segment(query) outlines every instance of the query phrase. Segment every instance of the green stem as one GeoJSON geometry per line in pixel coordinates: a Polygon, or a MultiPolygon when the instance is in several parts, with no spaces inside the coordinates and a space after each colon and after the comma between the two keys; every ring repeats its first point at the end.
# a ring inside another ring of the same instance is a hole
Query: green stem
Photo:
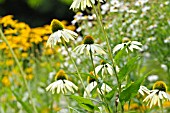
{"type": "MultiPolygon", "coordinates": [[[[116,71],[115,63],[113,57],[111,50],[111,48],[107,34],[105,31],[104,27],[102,23],[102,21],[93,3],[91,3],[96,15],[97,19],[98,22],[100,26],[105,37],[106,42],[109,55],[110,60],[112,61],[113,69],[115,73],[116,78],[118,83],[119,91],[119,96],[121,92],[121,84],[119,80],[118,75],[116,71]]],[[[121,111],[123,113],[124,111],[123,107],[120,108],[122,108],[121,111]]],[[[122,104],[121,106],[123,106],[122,104]]]]}
{"type": "Polygon", "coordinates": [[[9,48],[10,52],[11,52],[14,59],[16,63],[17,64],[20,71],[25,85],[29,94],[29,99],[30,97],[31,104],[35,113],[38,113],[34,103],[33,100],[31,91],[28,85],[28,83],[26,79],[26,75],[21,66],[18,59],[13,50],[8,41],[4,35],[1,29],[0,30],[0,36],[7,45],[9,48]]]}
{"type": "Polygon", "coordinates": [[[88,92],[87,92],[84,84],[82,78],[78,69],[70,53],[66,44],[64,40],[62,40],[63,43],[66,49],[66,51],[67,51],[70,58],[77,72],[79,78],[83,86],[83,87],[87,94],[88,96],[88,92]]]}
{"type": "MultiPolygon", "coordinates": [[[[106,108],[109,112],[110,113],[111,113],[110,109],[105,97],[102,92],[100,86],[99,88],[97,84],[97,86],[100,92],[101,96],[102,97],[105,104],[106,104],[106,108]]],[[[95,71],[95,66],[93,60],[92,52],[90,48],[90,52],[89,50],[90,54],[90,56],[93,68],[96,81],[97,81],[98,81],[96,72],[95,71]]],[[[99,82],[97,82],[97,83],[98,83],[99,82]]]]}
{"type": "Polygon", "coordinates": [[[161,113],[164,113],[163,109],[163,105],[162,100],[160,100],[161,108],[161,113]]]}

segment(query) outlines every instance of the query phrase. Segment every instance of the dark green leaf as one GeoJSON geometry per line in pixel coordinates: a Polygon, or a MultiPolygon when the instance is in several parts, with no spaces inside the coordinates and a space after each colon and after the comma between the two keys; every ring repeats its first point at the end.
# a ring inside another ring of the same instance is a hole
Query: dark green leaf
{"type": "Polygon", "coordinates": [[[70,97],[78,102],[79,105],[86,110],[90,111],[99,110],[92,102],[92,101],[86,98],[81,97],[79,96],[71,95],[70,97]]]}
{"type": "Polygon", "coordinates": [[[128,101],[136,95],[138,91],[140,86],[143,81],[148,75],[147,73],[146,75],[145,75],[139,79],[135,82],[133,83],[128,87],[120,93],[120,98],[119,98],[121,103],[124,102],[128,101]]]}
{"type": "Polygon", "coordinates": [[[115,93],[117,86],[111,89],[113,90],[111,91],[105,96],[107,98],[105,99],[111,100],[115,93]]]}
{"type": "Polygon", "coordinates": [[[122,82],[122,81],[126,76],[126,75],[134,69],[136,61],[137,61],[139,57],[138,56],[133,58],[128,62],[127,63],[127,64],[123,66],[120,70],[118,74],[119,81],[122,82]]]}

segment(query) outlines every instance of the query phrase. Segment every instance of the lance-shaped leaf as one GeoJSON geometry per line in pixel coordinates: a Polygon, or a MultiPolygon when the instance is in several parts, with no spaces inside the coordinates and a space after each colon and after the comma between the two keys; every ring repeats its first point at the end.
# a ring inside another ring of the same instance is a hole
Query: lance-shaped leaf
{"type": "Polygon", "coordinates": [[[128,74],[134,69],[136,61],[137,61],[139,57],[137,56],[131,59],[131,60],[127,62],[127,64],[123,66],[120,70],[118,74],[119,82],[123,82],[122,81],[126,76],[128,74]]]}
{"type": "Polygon", "coordinates": [[[70,97],[78,102],[79,106],[80,106],[86,110],[88,111],[92,111],[97,110],[98,112],[99,109],[95,106],[97,105],[94,105],[92,101],[86,98],[81,97],[79,96],[71,95],[70,97]]]}
{"type": "Polygon", "coordinates": [[[133,83],[128,87],[120,93],[120,98],[119,99],[121,103],[127,102],[128,101],[135,96],[138,92],[140,86],[143,81],[148,75],[147,73],[146,75],[140,78],[136,81],[133,83]]]}

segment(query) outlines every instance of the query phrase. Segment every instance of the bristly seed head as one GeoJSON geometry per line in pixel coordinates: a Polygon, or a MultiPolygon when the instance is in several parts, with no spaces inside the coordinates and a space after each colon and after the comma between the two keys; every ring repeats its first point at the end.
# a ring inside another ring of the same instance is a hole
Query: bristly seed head
{"type": "Polygon", "coordinates": [[[121,40],[123,41],[121,42],[126,43],[130,41],[130,39],[126,37],[121,40]]]}
{"type": "Polygon", "coordinates": [[[83,43],[86,44],[94,44],[94,40],[92,36],[85,36],[84,39],[83,43]]]}
{"type": "Polygon", "coordinates": [[[162,81],[157,81],[155,84],[154,82],[153,89],[159,89],[157,90],[162,91],[166,92],[167,91],[167,87],[165,83],[162,81]]]}
{"type": "Polygon", "coordinates": [[[68,77],[64,70],[59,70],[55,77],[55,80],[67,80],[68,78],[68,77]]]}
{"type": "Polygon", "coordinates": [[[59,30],[60,30],[64,29],[64,25],[58,20],[57,19],[53,19],[51,23],[51,29],[53,33],[59,30]]]}
{"type": "Polygon", "coordinates": [[[101,60],[100,63],[102,65],[106,64],[107,62],[105,60],[101,60]]]}

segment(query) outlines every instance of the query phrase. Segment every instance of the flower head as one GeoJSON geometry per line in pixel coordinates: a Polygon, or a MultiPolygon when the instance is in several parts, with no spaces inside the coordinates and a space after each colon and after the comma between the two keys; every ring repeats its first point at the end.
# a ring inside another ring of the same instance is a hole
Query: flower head
{"type": "Polygon", "coordinates": [[[119,50],[121,49],[121,50],[125,47],[127,46],[127,48],[125,49],[128,54],[128,52],[129,50],[133,52],[133,49],[136,49],[141,51],[143,49],[138,46],[142,46],[142,45],[140,42],[136,41],[131,41],[127,38],[125,38],[122,40],[122,44],[120,44],[116,45],[113,49],[113,53],[114,53],[119,50]]]}
{"type": "Polygon", "coordinates": [[[102,71],[102,76],[105,75],[103,74],[108,72],[110,75],[113,75],[113,69],[111,65],[105,61],[103,60],[101,60],[101,64],[95,68],[95,71],[97,75],[100,70],[102,71]]]}
{"type": "Polygon", "coordinates": [[[94,38],[91,36],[85,36],[84,41],[83,39],[83,44],[80,45],[75,48],[74,50],[77,54],[81,54],[84,53],[84,49],[85,51],[85,53],[90,54],[90,52],[100,54],[106,54],[104,50],[102,50],[99,44],[94,44],[94,38]]]}
{"type": "MultiPolygon", "coordinates": [[[[113,89],[111,87],[104,83],[103,82],[100,88],[99,90],[99,87],[96,86],[98,85],[98,84],[95,78],[93,78],[90,76],[88,76],[87,81],[89,83],[86,88],[84,92],[84,97],[87,97],[87,95],[91,96],[90,93],[97,87],[97,90],[100,95],[101,93],[104,94],[109,92],[113,89]]],[[[89,73],[93,76],[94,76],[94,73],[92,72],[89,73]]],[[[98,79],[98,76],[97,77],[98,79]]]]}
{"type": "Polygon", "coordinates": [[[57,19],[53,19],[50,26],[51,26],[51,29],[53,33],[59,30],[63,30],[64,29],[64,25],[58,20],[57,19]]]}
{"type": "Polygon", "coordinates": [[[70,92],[74,93],[74,89],[77,90],[78,90],[78,88],[75,84],[68,80],[67,81],[68,78],[65,72],[63,71],[65,70],[61,70],[56,74],[55,79],[56,81],[50,84],[46,89],[46,91],[50,91],[48,90],[52,91],[52,93],[53,95],[56,91],[58,95],[60,92],[64,93],[62,94],[67,93],[67,90],[72,91],[70,92]]]}
{"type": "Polygon", "coordinates": [[[52,33],[47,41],[46,47],[47,46],[52,47],[57,44],[55,43],[58,42],[62,42],[63,40],[67,42],[69,42],[70,38],[71,40],[75,40],[74,37],[75,39],[78,35],[78,34],[70,30],[64,28],[64,26],[59,20],[55,19],[53,19],[51,23],[51,27],[52,33]]]}
{"type": "MultiPolygon", "coordinates": [[[[92,7],[92,4],[95,4],[95,0],[74,0],[73,3],[71,4],[70,9],[73,9],[74,10],[75,9],[81,8],[81,10],[84,10],[88,6],[88,7],[92,7]],[[91,4],[91,3],[93,3],[91,4]]],[[[105,1],[105,0],[99,0],[101,2],[105,1]]]]}
{"type": "Polygon", "coordinates": [[[166,94],[167,88],[166,84],[162,81],[157,81],[153,86],[153,90],[151,90],[149,95],[142,101],[144,101],[148,102],[147,106],[148,105],[150,104],[150,108],[154,105],[158,104],[159,107],[161,107],[161,102],[165,101],[166,100],[170,101],[170,96],[167,92],[166,94]]]}

